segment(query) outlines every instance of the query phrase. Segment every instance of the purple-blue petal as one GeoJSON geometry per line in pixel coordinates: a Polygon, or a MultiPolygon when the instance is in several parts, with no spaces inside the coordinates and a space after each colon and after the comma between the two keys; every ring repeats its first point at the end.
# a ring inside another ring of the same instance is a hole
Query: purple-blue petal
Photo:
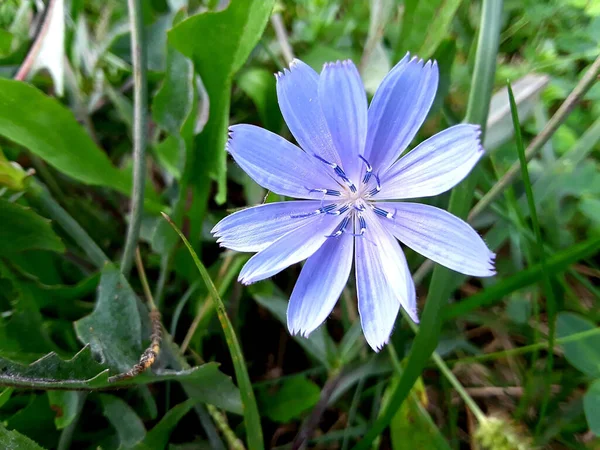
{"type": "Polygon", "coordinates": [[[290,64],[290,68],[276,74],[278,103],[283,116],[288,127],[298,143],[305,151],[311,154],[315,154],[328,161],[340,165],[341,161],[335,147],[320,105],[318,92],[319,76],[313,69],[301,61],[296,59],[290,64]]]}
{"type": "Polygon", "coordinates": [[[438,83],[438,70],[436,62],[424,62],[407,54],[388,74],[384,79],[375,94],[368,111],[368,130],[365,151],[365,156],[372,166],[382,173],[392,164],[409,145],[424,121],[434,100],[438,83]]]}
{"type": "Polygon", "coordinates": [[[230,138],[227,144],[227,149],[242,169],[255,181],[261,186],[278,194],[297,198],[320,199],[323,195],[318,192],[310,192],[310,189],[339,189],[339,185],[332,178],[324,165],[288,141],[273,133],[253,125],[239,124],[230,127],[230,138]]]}
{"type": "Polygon", "coordinates": [[[377,199],[398,199],[419,198],[437,195],[452,188],[466,177],[485,152],[480,143],[480,130],[477,125],[461,124],[449,128],[433,136],[420,144],[394,164],[381,178],[382,190],[377,194],[377,199]]]}
{"type": "Polygon", "coordinates": [[[375,351],[379,351],[388,341],[392,331],[400,306],[409,314],[413,321],[418,322],[416,310],[416,292],[405,257],[396,239],[380,225],[380,219],[368,209],[364,212],[367,225],[367,231],[364,236],[355,238],[356,252],[356,276],[359,312],[361,319],[361,323],[366,340],[375,351]]]}
{"type": "Polygon", "coordinates": [[[423,204],[404,202],[378,202],[377,206],[394,213],[393,219],[382,219],[381,223],[400,241],[417,252],[438,263],[463,274],[482,277],[495,275],[494,262],[495,254],[489,250],[486,244],[475,230],[467,223],[455,216],[441,209],[423,204]]]}
{"type": "Polygon", "coordinates": [[[218,239],[217,241],[220,245],[229,249],[241,252],[258,252],[266,248],[282,236],[306,223],[307,221],[314,220],[315,216],[307,216],[322,207],[320,201],[289,201],[265,204],[234,212],[219,222],[211,231],[218,239]]]}
{"type": "Polygon", "coordinates": [[[302,269],[291,296],[287,312],[287,321],[290,334],[300,334],[305,337],[321,325],[331,312],[340,296],[347,282],[351,270],[353,257],[353,236],[344,232],[340,237],[328,239],[317,252],[310,256],[302,269]]]}
{"type": "Polygon", "coordinates": [[[296,229],[282,236],[265,249],[256,254],[245,264],[240,273],[238,280],[244,284],[250,284],[271,277],[291,265],[306,259],[315,253],[323,244],[341,221],[339,216],[321,214],[308,221],[296,229]]]}
{"type": "Polygon", "coordinates": [[[352,181],[357,182],[361,169],[362,164],[357,155],[363,155],[367,130],[367,119],[368,109],[366,93],[359,72],[351,60],[325,64],[320,76],[318,90],[320,104],[333,140],[342,163],[343,170],[352,181]]]}

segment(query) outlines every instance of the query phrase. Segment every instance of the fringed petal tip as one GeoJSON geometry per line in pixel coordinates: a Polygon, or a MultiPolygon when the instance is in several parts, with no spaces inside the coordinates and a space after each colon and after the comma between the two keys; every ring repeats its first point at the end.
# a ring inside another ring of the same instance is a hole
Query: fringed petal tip
{"type": "Polygon", "coordinates": [[[345,59],[347,60],[338,60],[334,62],[328,62],[324,63],[322,68],[323,70],[327,68],[340,68],[345,69],[350,68],[354,68],[355,66],[354,62],[350,59],[345,59]]]}
{"type": "Polygon", "coordinates": [[[288,329],[291,336],[300,336],[304,338],[309,338],[310,334],[315,330],[313,329],[304,329],[293,327],[288,321],[288,329]]]}
{"type": "Polygon", "coordinates": [[[365,338],[369,346],[377,353],[378,353],[389,343],[390,337],[389,337],[382,342],[375,342],[369,339],[365,337],[365,338]]]}

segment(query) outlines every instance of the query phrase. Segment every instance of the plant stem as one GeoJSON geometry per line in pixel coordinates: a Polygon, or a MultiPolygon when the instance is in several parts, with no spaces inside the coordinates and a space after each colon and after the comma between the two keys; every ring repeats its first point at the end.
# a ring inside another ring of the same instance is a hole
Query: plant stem
{"type": "Polygon", "coordinates": [[[79,246],[86,254],[94,265],[101,269],[110,260],[88,234],[52,197],[45,186],[34,180],[27,194],[28,199],[38,205],[49,217],[60,225],[64,230],[79,246]]]}
{"type": "Polygon", "coordinates": [[[129,17],[131,32],[131,39],[134,87],[133,146],[133,186],[131,200],[131,212],[127,234],[121,265],[121,273],[127,276],[131,268],[140,230],[143,208],[146,166],[145,159],[147,124],[147,90],[146,69],[147,65],[146,50],[144,42],[142,7],[142,0],[128,0],[129,17]]]}
{"type": "Polygon", "coordinates": [[[73,434],[77,426],[85,401],[87,397],[87,392],[76,391],[77,397],[78,402],[76,407],[77,411],[74,418],[71,422],[61,433],[58,444],[57,450],[68,450],[71,446],[73,434]]]}

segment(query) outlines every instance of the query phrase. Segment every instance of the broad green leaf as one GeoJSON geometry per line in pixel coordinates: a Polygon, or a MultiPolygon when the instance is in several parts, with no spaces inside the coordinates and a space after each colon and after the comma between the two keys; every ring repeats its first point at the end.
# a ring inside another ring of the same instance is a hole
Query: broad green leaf
{"type": "Polygon", "coordinates": [[[428,1],[406,0],[405,5],[401,34],[395,54],[397,61],[408,51],[421,58],[426,59],[431,57],[439,45],[448,35],[449,28],[462,0],[432,0],[428,1]]]}
{"type": "Polygon", "coordinates": [[[83,399],[80,392],[64,390],[52,390],[47,392],[48,397],[51,409],[54,411],[56,416],[54,421],[57,429],[63,429],[70,425],[80,412],[81,406],[83,399]]]}
{"type": "Polygon", "coordinates": [[[33,86],[22,82],[4,79],[0,79],[0,134],[30,150],[60,171],[83,183],[110,187],[126,194],[130,192],[130,182],[127,175],[116,168],[77,122],[70,111],[53,98],[47,96],[33,86]]]}
{"type": "MultiPolygon", "coordinates": [[[[591,377],[600,377],[600,335],[594,335],[581,340],[562,344],[565,357],[569,363],[585,374],[591,377]]],[[[557,318],[556,330],[558,338],[563,338],[573,334],[582,332],[596,328],[594,323],[576,314],[568,312],[561,312],[557,318]]]]}
{"type": "Polygon", "coordinates": [[[596,436],[600,436],[600,379],[593,382],[588,389],[584,397],[584,409],[586,418],[590,429],[596,436]]]}
{"type": "Polygon", "coordinates": [[[48,219],[43,218],[33,211],[33,210],[0,198],[0,254],[5,256],[14,253],[34,249],[48,250],[58,252],[64,252],[65,248],[63,243],[59,237],[55,234],[48,219]]]}
{"type": "Polygon", "coordinates": [[[8,431],[0,422],[0,448],[11,450],[45,450],[32,440],[16,431],[8,431]]]}
{"type": "Polygon", "coordinates": [[[262,413],[275,422],[286,423],[298,418],[306,411],[314,407],[317,403],[320,397],[320,388],[314,383],[301,375],[283,380],[278,390],[273,393],[270,388],[263,389],[259,394],[259,401],[262,413]]]}
{"type": "Polygon", "coordinates": [[[265,128],[276,133],[280,132],[283,122],[283,118],[280,112],[277,99],[276,86],[276,81],[273,73],[265,69],[259,68],[252,68],[238,74],[237,83],[241,90],[251,98],[255,105],[262,123],[265,128]]]}
{"type": "Polygon", "coordinates": [[[117,432],[122,447],[126,448],[130,448],[141,442],[146,437],[146,430],[142,421],[133,409],[124,401],[120,398],[112,395],[102,394],[99,397],[103,407],[103,414],[108,420],[117,432]]]}
{"type": "Polygon", "coordinates": [[[182,418],[187,414],[194,405],[195,401],[191,399],[172,407],[163,417],[146,435],[142,443],[135,447],[138,450],[162,450],[167,448],[169,437],[174,429],[182,418]]]}
{"type": "MultiPolygon", "coordinates": [[[[226,199],[226,156],[225,147],[229,117],[231,83],[234,75],[242,66],[262,34],[274,5],[274,0],[232,0],[226,9],[218,12],[205,12],[188,18],[168,32],[169,42],[179,51],[193,60],[196,71],[200,74],[210,100],[210,113],[208,121],[201,135],[200,147],[206,155],[205,161],[209,162],[212,174],[218,182],[218,193],[216,199],[218,203],[224,203],[226,199]]],[[[199,166],[195,165],[195,174],[207,173],[203,167],[199,166]]]]}
{"type": "Polygon", "coordinates": [[[125,372],[137,363],[142,352],[142,324],[137,304],[137,297],[123,276],[114,266],[107,265],[103,270],[97,293],[97,300],[93,313],[76,322],[75,327],[78,338],[85,344],[89,344],[92,350],[96,354],[112,368],[120,372],[125,372]]]}

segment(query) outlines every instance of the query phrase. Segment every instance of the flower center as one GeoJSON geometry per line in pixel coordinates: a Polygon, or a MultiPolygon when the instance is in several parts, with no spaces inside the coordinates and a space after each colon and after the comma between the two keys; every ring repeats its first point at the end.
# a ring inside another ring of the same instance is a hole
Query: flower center
{"type": "Polygon", "coordinates": [[[360,183],[356,184],[347,176],[343,168],[316,155],[312,155],[318,160],[332,169],[335,177],[339,179],[340,190],[335,190],[319,188],[311,188],[308,192],[319,192],[323,194],[322,207],[310,213],[291,217],[307,217],[322,214],[337,215],[343,218],[333,233],[326,237],[337,237],[347,231],[355,236],[364,236],[367,227],[364,215],[365,208],[370,208],[379,216],[392,219],[394,214],[376,206],[373,197],[382,189],[379,177],[373,170],[372,165],[362,156],[358,156],[366,166],[364,175],[360,183]],[[336,198],[331,199],[332,203],[325,204],[327,196],[336,198]]]}

